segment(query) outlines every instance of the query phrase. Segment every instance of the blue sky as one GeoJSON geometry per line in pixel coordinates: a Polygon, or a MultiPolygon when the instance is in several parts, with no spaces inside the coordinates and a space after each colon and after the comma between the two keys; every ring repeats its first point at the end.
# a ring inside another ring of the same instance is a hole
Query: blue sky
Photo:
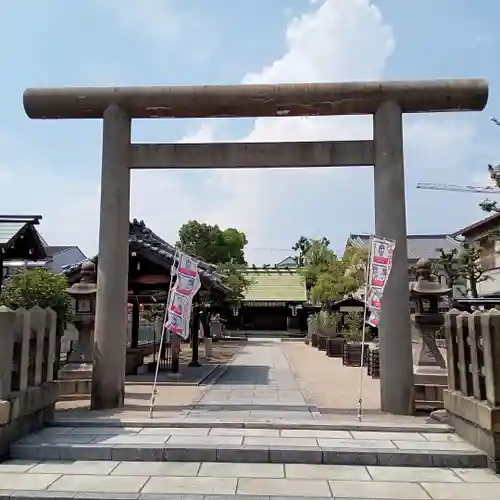
{"type": "MultiPolygon", "coordinates": [[[[22,108],[22,92],[26,87],[77,85],[208,84],[259,82],[335,81],[451,77],[486,77],[490,83],[490,99],[485,113],[475,113],[405,116],[405,139],[408,231],[414,233],[452,232],[483,216],[477,205],[482,195],[415,190],[417,182],[487,183],[486,163],[500,162],[500,131],[488,118],[500,114],[500,70],[497,65],[500,43],[496,20],[500,18],[500,3],[492,0],[473,2],[466,0],[260,0],[244,1],[208,0],[3,0],[0,4],[0,57],[3,91],[0,97],[0,213],[41,213],[44,217],[40,230],[50,244],[77,244],[89,255],[97,250],[101,131],[99,121],[29,121],[22,108]]],[[[280,261],[300,235],[330,238],[335,249],[341,250],[350,232],[371,232],[374,226],[372,169],[329,169],[319,170],[175,172],[143,171],[133,173],[131,217],[143,219],[154,231],[173,242],[180,224],[192,218],[244,230],[249,238],[247,257],[253,263],[280,261]]],[[[331,140],[371,138],[370,118],[333,118],[246,120],[162,120],[134,123],[134,141],[169,142],[184,140],[331,140]]]]}

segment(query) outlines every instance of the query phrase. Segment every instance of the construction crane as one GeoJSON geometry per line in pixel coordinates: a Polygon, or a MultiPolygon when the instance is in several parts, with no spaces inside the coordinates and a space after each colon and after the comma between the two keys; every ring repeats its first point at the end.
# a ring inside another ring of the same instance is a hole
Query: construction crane
{"type": "Polygon", "coordinates": [[[500,194],[500,188],[491,186],[485,186],[463,185],[448,184],[430,183],[420,183],[416,185],[418,189],[434,190],[463,192],[480,193],[500,194]]]}
{"type": "MultiPolygon", "coordinates": [[[[484,186],[464,185],[429,183],[421,183],[417,184],[417,189],[436,190],[447,191],[466,192],[473,193],[500,194],[500,188],[495,186],[484,186]]],[[[488,165],[488,170],[490,177],[495,183],[500,185],[500,165],[488,165]]],[[[500,120],[494,117],[489,119],[498,126],[500,126],[500,120]]],[[[484,200],[486,204],[492,204],[488,200],[484,200]]]]}

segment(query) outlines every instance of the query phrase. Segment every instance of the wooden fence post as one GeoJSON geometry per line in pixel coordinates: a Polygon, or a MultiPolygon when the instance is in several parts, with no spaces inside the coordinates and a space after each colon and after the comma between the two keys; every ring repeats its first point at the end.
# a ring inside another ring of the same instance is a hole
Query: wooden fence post
{"type": "Polygon", "coordinates": [[[46,320],[46,311],[38,306],[35,306],[29,310],[30,328],[35,336],[36,340],[35,365],[34,380],[34,386],[39,386],[42,382],[42,372],[44,352],[44,343],[46,320]]]}
{"type": "Polygon", "coordinates": [[[21,353],[19,365],[19,390],[24,391],[27,389],[28,385],[29,365],[30,357],[30,337],[31,333],[30,328],[30,323],[29,312],[23,308],[16,309],[16,323],[17,335],[20,341],[21,347],[21,353]]]}
{"type": "Polygon", "coordinates": [[[55,358],[56,354],[57,330],[57,313],[50,308],[46,308],[46,327],[48,339],[48,358],[46,361],[47,365],[46,377],[46,381],[54,381],[55,358]]]}
{"type": "Polygon", "coordinates": [[[15,336],[15,323],[16,315],[14,311],[4,306],[0,306],[0,400],[7,399],[11,391],[11,387],[13,363],[13,356],[15,336]]]}
{"type": "Polygon", "coordinates": [[[484,371],[486,390],[486,396],[488,403],[497,407],[500,403],[500,341],[499,337],[500,333],[500,310],[492,309],[483,315],[482,320],[482,335],[484,355],[484,371]]]}
{"type": "Polygon", "coordinates": [[[456,309],[452,309],[447,313],[445,315],[445,330],[447,349],[448,387],[453,390],[458,390],[459,386],[459,380],[460,374],[458,368],[457,322],[460,311],[456,309]]]}

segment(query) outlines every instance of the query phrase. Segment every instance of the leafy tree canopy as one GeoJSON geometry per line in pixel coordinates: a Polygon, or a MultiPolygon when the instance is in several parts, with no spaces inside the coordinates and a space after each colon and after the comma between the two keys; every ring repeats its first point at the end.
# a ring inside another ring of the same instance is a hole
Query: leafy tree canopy
{"type": "Polygon", "coordinates": [[[3,287],[0,297],[0,304],[8,307],[12,309],[22,308],[29,309],[37,305],[42,308],[52,308],[63,321],[68,321],[72,313],[72,301],[70,296],[67,292],[68,284],[66,277],[62,275],[55,274],[48,270],[43,268],[26,270],[9,278],[3,287]]]}
{"type": "Polygon", "coordinates": [[[246,291],[252,282],[245,277],[244,272],[244,267],[243,265],[231,263],[218,264],[217,269],[223,276],[223,283],[231,289],[231,293],[227,296],[226,300],[233,303],[238,302],[243,299],[246,291]]]}
{"type": "Polygon", "coordinates": [[[302,272],[310,289],[311,299],[318,304],[343,298],[345,295],[356,292],[363,284],[367,255],[365,250],[348,247],[341,259],[329,247],[329,241],[325,238],[319,240],[310,240],[310,245],[303,259],[304,265],[302,272]]]}
{"type": "Polygon", "coordinates": [[[246,263],[244,256],[244,247],[248,243],[245,234],[233,228],[223,230],[217,225],[211,225],[194,220],[192,220],[182,225],[179,231],[179,240],[177,244],[183,251],[209,263],[215,264],[230,263],[245,265],[246,263]]]}
{"type": "Polygon", "coordinates": [[[293,250],[299,253],[297,258],[297,262],[299,267],[303,267],[305,264],[305,257],[311,247],[314,241],[318,241],[326,247],[328,247],[330,243],[328,239],[324,237],[319,240],[315,240],[310,238],[306,238],[305,236],[301,236],[297,242],[293,245],[292,250],[293,250]]]}
{"type": "MultiPolygon", "coordinates": [[[[495,165],[489,164],[488,167],[488,172],[492,181],[494,182],[495,187],[500,188],[500,164],[495,165]]],[[[500,213],[500,207],[498,207],[498,202],[485,199],[479,205],[484,211],[489,212],[493,212],[500,213]]],[[[496,118],[492,118],[491,121],[498,126],[500,126],[500,121],[496,118]]]]}
{"type": "Polygon", "coordinates": [[[442,272],[446,277],[448,286],[451,287],[461,278],[467,280],[469,284],[471,293],[474,298],[478,298],[478,290],[477,285],[482,282],[491,278],[485,274],[486,270],[481,263],[482,254],[480,250],[469,246],[465,246],[459,249],[456,248],[446,252],[442,249],[439,250],[441,254],[436,263],[436,270],[442,272]]]}
{"type": "Polygon", "coordinates": [[[217,271],[223,275],[223,281],[232,291],[225,300],[229,302],[237,302],[243,298],[244,294],[250,283],[243,274],[246,263],[244,256],[244,247],[248,242],[244,233],[233,228],[223,230],[217,225],[211,225],[192,220],[183,225],[179,231],[179,240],[176,245],[184,251],[200,259],[217,266],[217,271]]]}

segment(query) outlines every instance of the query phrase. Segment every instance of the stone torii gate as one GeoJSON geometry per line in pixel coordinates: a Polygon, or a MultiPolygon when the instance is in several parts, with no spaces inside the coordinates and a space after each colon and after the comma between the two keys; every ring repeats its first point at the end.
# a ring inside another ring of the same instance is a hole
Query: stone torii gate
{"type": "Polygon", "coordinates": [[[413,410],[413,367],[410,328],[402,113],[461,111],[481,111],[487,103],[488,86],[485,80],[459,79],[428,81],[259,85],[213,86],[164,86],[148,87],[27,89],[24,94],[24,106],[28,117],[36,119],[103,119],[103,140],[97,300],[92,397],[92,408],[99,409],[120,407],[124,401],[127,311],[128,234],[130,193],[130,169],[145,168],[180,169],[374,166],[375,231],[378,235],[397,240],[390,280],[385,290],[380,325],[380,343],[381,407],[383,411],[407,415],[413,410]],[[182,118],[316,116],[321,115],[373,115],[374,138],[368,141],[316,142],[173,144],[131,144],[131,120],[135,118],[182,118]]]}

